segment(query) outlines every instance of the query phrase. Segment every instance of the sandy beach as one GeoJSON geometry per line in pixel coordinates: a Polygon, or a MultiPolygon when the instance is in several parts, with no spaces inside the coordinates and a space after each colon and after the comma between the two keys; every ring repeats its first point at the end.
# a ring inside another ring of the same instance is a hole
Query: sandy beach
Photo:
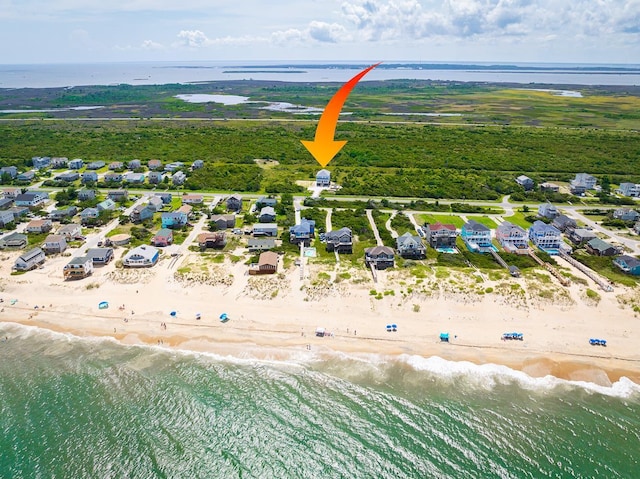
{"type": "MultiPolygon", "coordinates": [[[[640,384],[639,316],[631,309],[640,292],[620,287],[595,299],[586,296],[586,289],[595,285],[574,283],[566,289],[540,270],[535,277],[490,279],[481,275],[437,269],[422,278],[413,277],[405,270],[385,270],[375,284],[365,270],[338,266],[335,271],[322,264],[309,264],[305,278],[301,280],[298,267],[280,268],[277,275],[249,276],[244,261],[218,263],[205,260],[197,253],[189,252],[177,262],[165,257],[152,269],[121,269],[112,263],[96,269],[91,277],[77,281],[62,281],[62,268],[69,260],[68,256],[49,257],[42,268],[20,275],[11,275],[11,266],[20,252],[1,252],[0,274],[1,320],[87,337],[112,337],[125,344],[144,344],[242,357],[285,359],[294,355],[320,355],[335,352],[354,354],[437,356],[447,360],[505,365],[534,377],[550,376],[608,386],[624,377],[640,384]],[[523,332],[524,341],[502,341],[503,332],[523,332]],[[589,345],[589,338],[607,339],[607,347],[589,345]],[[439,333],[449,332],[451,343],[440,343],[439,333]],[[325,328],[329,335],[318,338],[315,333],[317,327],[325,328]],[[227,313],[231,319],[224,324],[218,319],[221,313],[227,313]],[[387,332],[386,324],[397,323],[397,332],[387,332]],[[107,309],[97,308],[102,300],[110,303],[107,309]]],[[[115,252],[118,259],[123,251],[122,247],[115,252]]]]}

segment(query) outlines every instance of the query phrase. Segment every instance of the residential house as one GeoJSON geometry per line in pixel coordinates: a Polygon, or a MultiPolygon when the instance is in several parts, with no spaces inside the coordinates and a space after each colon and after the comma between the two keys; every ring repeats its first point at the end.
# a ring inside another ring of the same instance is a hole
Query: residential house
{"type": "Polygon", "coordinates": [[[105,166],[105,162],[103,161],[94,161],[89,163],[88,163],[86,167],[87,170],[97,170],[104,167],[105,166]]]}
{"type": "Polygon", "coordinates": [[[183,185],[186,179],[186,175],[185,173],[181,171],[176,171],[173,175],[171,179],[173,185],[183,185]]]}
{"type": "Polygon", "coordinates": [[[113,248],[91,248],[87,250],[86,256],[92,259],[93,265],[105,265],[109,263],[114,257],[114,252],[113,248]]]}
{"type": "Polygon", "coordinates": [[[64,157],[54,157],[52,158],[51,159],[51,167],[57,169],[62,168],[66,168],[69,162],[68,158],[64,157]]]}
{"type": "Polygon", "coordinates": [[[13,214],[14,218],[18,220],[22,217],[27,215],[30,211],[28,207],[22,206],[15,206],[13,207],[8,209],[7,211],[13,214]]]}
{"type": "Polygon", "coordinates": [[[159,197],[165,205],[166,204],[170,204],[172,201],[172,194],[170,193],[156,193],[155,196],[159,197]]]}
{"type": "Polygon", "coordinates": [[[48,193],[39,191],[28,191],[19,195],[15,199],[15,206],[23,206],[31,208],[36,207],[43,204],[47,201],[49,197],[48,193]]]}
{"type": "Polygon", "coordinates": [[[210,220],[210,221],[215,223],[217,230],[221,230],[229,228],[235,228],[236,222],[236,218],[235,214],[226,214],[222,215],[213,215],[210,220]]]}
{"type": "Polygon", "coordinates": [[[81,178],[81,183],[86,184],[90,183],[94,183],[98,181],[98,174],[94,171],[88,171],[90,172],[86,172],[82,173],[81,178]]]}
{"type": "Polygon", "coordinates": [[[396,248],[400,256],[407,258],[415,258],[417,259],[426,257],[426,248],[422,242],[421,237],[417,235],[412,235],[409,231],[401,235],[396,240],[396,248]]]}
{"type": "Polygon", "coordinates": [[[204,167],[204,161],[202,160],[195,160],[192,165],[192,170],[200,169],[204,167]]]}
{"type": "Polygon", "coordinates": [[[316,184],[317,186],[326,187],[330,186],[331,180],[331,174],[328,170],[324,169],[321,170],[316,173],[316,184]]]}
{"type": "Polygon", "coordinates": [[[528,243],[527,232],[521,227],[504,220],[496,229],[496,238],[507,253],[527,254],[529,249],[528,243]]]}
{"type": "Polygon", "coordinates": [[[92,200],[96,198],[96,191],[91,189],[83,189],[79,191],[78,192],[78,198],[81,202],[82,201],[92,200]]]}
{"type": "Polygon", "coordinates": [[[202,204],[203,202],[203,195],[199,194],[186,194],[182,196],[182,204],[202,204]]]}
{"type": "Polygon", "coordinates": [[[621,255],[613,260],[613,263],[624,272],[631,275],[640,276],[640,260],[636,258],[632,257],[628,255],[621,255]]]}
{"type": "Polygon", "coordinates": [[[51,220],[47,219],[34,219],[29,222],[25,228],[25,232],[30,233],[44,233],[49,232],[52,228],[52,224],[51,220]]]}
{"type": "Polygon", "coordinates": [[[133,159],[135,160],[132,160],[127,163],[127,167],[131,170],[135,170],[142,167],[141,162],[141,161],[137,159],[133,159]]]}
{"type": "Polygon", "coordinates": [[[273,207],[268,206],[264,206],[261,210],[258,217],[259,222],[264,223],[271,223],[275,221],[276,217],[276,213],[273,207]]]}
{"type": "Polygon", "coordinates": [[[193,209],[191,205],[183,205],[176,211],[186,214],[188,220],[189,219],[191,218],[192,211],[193,209]]]}
{"type": "Polygon", "coordinates": [[[394,267],[394,261],[395,255],[393,249],[387,246],[377,246],[365,249],[365,262],[368,266],[372,266],[376,269],[380,270],[390,267],[394,267]]]}
{"type": "Polygon", "coordinates": [[[529,239],[540,249],[550,254],[557,254],[562,242],[561,237],[561,233],[558,229],[537,219],[529,229],[529,239]]]}
{"type": "Polygon", "coordinates": [[[106,196],[114,201],[124,200],[128,199],[128,191],[126,190],[110,190],[106,196]]]}
{"type": "Polygon", "coordinates": [[[458,234],[456,227],[452,224],[444,224],[437,222],[439,223],[425,224],[422,228],[423,233],[424,231],[425,238],[430,246],[435,249],[444,249],[455,248],[458,234]]]}
{"type": "Polygon", "coordinates": [[[626,182],[621,183],[617,191],[620,194],[629,197],[636,197],[640,196],[640,184],[626,182]]]}
{"type": "Polygon", "coordinates": [[[81,225],[74,223],[70,223],[60,227],[57,232],[58,235],[62,235],[67,239],[73,239],[82,235],[82,230],[81,225]]]}
{"type": "Polygon", "coordinates": [[[4,188],[3,187],[2,192],[4,198],[10,198],[15,200],[15,199],[18,195],[22,194],[22,192],[21,188],[4,188]]]}
{"type": "Polygon", "coordinates": [[[573,243],[577,245],[582,245],[595,238],[596,238],[596,234],[592,230],[580,228],[576,228],[569,231],[567,234],[568,239],[573,243]]]}
{"type": "Polygon", "coordinates": [[[618,252],[617,248],[599,238],[595,238],[586,243],[586,250],[591,254],[597,256],[615,256],[618,252]]]}
{"type": "Polygon", "coordinates": [[[28,239],[27,235],[15,232],[14,232],[0,238],[0,249],[13,248],[17,249],[24,248],[28,243],[28,239]]]}
{"type": "Polygon", "coordinates": [[[165,212],[161,213],[161,220],[162,228],[174,228],[172,229],[180,228],[185,225],[186,225],[188,220],[187,215],[183,212],[165,212]]]}
{"type": "Polygon", "coordinates": [[[304,243],[307,247],[309,245],[314,237],[315,229],[315,221],[305,218],[301,218],[300,223],[293,226],[289,228],[290,238],[290,242],[296,244],[304,243]]]}
{"type": "Polygon", "coordinates": [[[173,172],[185,166],[183,162],[176,161],[178,162],[173,162],[166,165],[165,164],[164,170],[168,172],[173,172]]]}
{"type": "Polygon", "coordinates": [[[99,216],[100,211],[96,208],[88,207],[90,208],[85,208],[80,214],[81,218],[81,222],[82,224],[86,224],[92,219],[98,218],[99,216]]]}
{"type": "Polygon", "coordinates": [[[0,210],[6,210],[12,207],[14,203],[14,200],[11,198],[4,198],[0,199],[0,210]]]}
{"type": "Polygon", "coordinates": [[[51,158],[49,157],[33,157],[32,160],[33,167],[36,169],[41,169],[49,167],[51,163],[51,158]]]}
{"type": "Polygon", "coordinates": [[[0,210],[0,227],[4,227],[9,224],[14,223],[15,219],[15,218],[12,212],[7,210],[0,210]]]}
{"type": "Polygon", "coordinates": [[[49,214],[49,218],[54,221],[60,221],[71,218],[78,213],[78,208],[74,206],[67,206],[69,207],[54,210],[49,214]]]}
{"type": "Polygon", "coordinates": [[[63,269],[63,274],[64,280],[82,279],[92,275],[94,268],[92,258],[88,256],[74,257],[63,269]]]}
{"type": "Polygon", "coordinates": [[[99,203],[98,202],[97,208],[99,212],[106,211],[114,211],[116,208],[116,204],[114,200],[110,198],[108,198],[103,201],[99,203]]]}
{"type": "Polygon", "coordinates": [[[52,234],[47,236],[44,243],[42,248],[46,254],[56,254],[64,252],[67,248],[67,244],[65,236],[56,234],[52,234]]]}
{"type": "Polygon", "coordinates": [[[249,238],[247,245],[249,252],[253,252],[264,251],[272,249],[276,246],[275,239],[273,238],[249,238]]]}
{"type": "Polygon", "coordinates": [[[108,169],[114,171],[119,171],[124,170],[124,163],[120,161],[114,161],[109,164],[108,169]]]}
{"type": "Polygon", "coordinates": [[[68,168],[72,169],[77,170],[81,169],[83,167],[84,163],[82,159],[75,159],[68,162],[68,168]]]}
{"type": "Polygon", "coordinates": [[[165,175],[163,172],[154,171],[150,171],[148,175],[148,182],[151,184],[159,184],[163,182],[165,175]]]}
{"type": "Polygon", "coordinates": [[[628,208],[618,208],[613,213],[613,218],[618,219],[624,221],[636,221],[640,217],[640,213],[632,209],[628,208]]]}
{"type": "Polygon", "coordinates": [[[261,208],[266,206],[275,207],[277,203],[277,199],[276,198],[261,196],[256,202],[256,207],[261,208]]]}
{"type": "Polygon", "coordinates": [[[129,183],[139,184],[143,184],[145,180],[145,176],[144,173],[128,173],[124,175],[123,180],[124,182],[129,183]]]}
{"type": "Polygon", "coordinates": [[[104,182],[109,183],[119,183],[123,181],[123,174],[119,173],[106,173],[103,178],[104,182]]]}
{"type": "Polygon", "coordinates": [[[160,254],[160,250],[150,245],[141,245],[131,250],[123,256],[122,261],[123,266],[130,267],[152,267],[157,263],[160,254]]]}
{"type": "Polygon", "coordinates": [[[532,190],[534,187],[534,181],[530,178],[524,175],[521,175],[516,178],[516,183],[517,183],[521,186],[527,191],[532,190]]]}
{"type": "Polygon", "coordinates": [[[16,260],[14,264],[14,268],[18,271],[28,271],[38,267],[45,262],[46,257],[44,251],[40,248],[36,247],[24,253],[16,260]]]}
{"type": "Polygon", "coordinates": [[[152,159],[148,161],[147,166],[150,170],[156,170],[162,167],[162,163],[160,160],[156,159],[152,159]]]}
{"type": "Polygon", "coordinates": [[[249,274],[255,275],[256,274],[273,274],[277,272],[277,268],[278,262],[279,257],[277,253],[270,251],[265,251],[260,254],[259,259],[257,265],[251,265],[249,270],[249,274]]]}
{"type": "Polygon", "coordinates": [[[474,220],[470,220],[464,224],[461,230],[461,237],[470,251],[475,252],[482,252],[488,249],[492,249],[493,248],[490,228],[474,220]]]}
{"type": "Polygon", "coordinates": [[[242,210],[242,197],[239,195],[235,194],[228,197],[226,201],[227,210],[232,211],[238,212],[242,210]]]}
{"type": "Polygon", "coordinates": [[[130,215],[130,221],[133,223],[139,223],[149,219],[153,218],[153,216],[156,211],[154,207],[148,204],[143,204],[135,206],[130,215]]]}
{"type": "Polygon", "coordinates": [[[31,170],[24,172],[17,175],[15,179],[18,181],[32,181],[35,177],[35,171],[31,170]]]}
{"type": "Polygon", "coordinates": [[[569,229],[573,229],[577,227],[577,224],[575,220],[567,216],[568,215],[560,214],[550,223],[562,232],[565,232],[569,229]]]}
{"type": "Polygon", "coordinates": [[[557,185],[553,183],[548,182],[544,182],[539,185],[541,191],[554,192],[556,193],[559,192],[560,187],[557,185]]]}
{"type": "Polygon", "coordinates": [[[538,210],[538,216],[546,218],[553,220],[558,214],[558,211],[555,205],[554,205],[549,202],[539,205],[538,210]]]}
{"type": "Polygon", "coordinates": [[[149,206],[153,208],[157,212],[163,209],[164,205],[165,204],[161,201],[163,200],[157,196],[154,196],[150,197],[148,202],[149,206]]]}
{"type": "Polygon", "coordinates": [[[166,228],[161,228],[152,239],[152,245],[158,247],[165,247],[171,245],[173,242],[173,230],[166,228]]]}
{"type": "Polygon", "coordinates": [[[257,223],[253,225],[253,237],[265,236],[272,237],[277,237],[278,232],[278,228],[276,223],[257,223]]]}
{"type": "Polygon", "coordinates": [[[572,181],[578,184],[583,184],[588,190],[592,190],[596,188],[597,179],[591,175],[584,173],[578,173],[572,181]]]}
{"type": "Polygon", "coordinates": [[[77,172],[67,172],[69,173],[64,173],[56,176],[54,179],[56,181],[66,182],[70,183],[75,181],[79,179],[80,177],[79,173],[77,172]]]}
{"type": "Polygon", "coordinates": [[[197,241],[201,249],[211,248],[215,248],[219,249],[223,248],[226,244],[226,236],[225,232],[206,232],[198,234],[197,241]]]}
{"type": "Polygon", "coordinates": [[[327,252],[334,252],[350,254],[352,253],[353,243],[353,235],[351,230],[347,227],[344,227],[337,230],[330,231],[325,234],[326,248],[327,252]]]}
{"type": "Polygon", "coordinates": [[[16,166],[7,166],[5,167],[1,167],[0,170],[0,177],[5,174],[10,176],[11,179],[15,179],[18,174],[18,170],[16,166]]]}

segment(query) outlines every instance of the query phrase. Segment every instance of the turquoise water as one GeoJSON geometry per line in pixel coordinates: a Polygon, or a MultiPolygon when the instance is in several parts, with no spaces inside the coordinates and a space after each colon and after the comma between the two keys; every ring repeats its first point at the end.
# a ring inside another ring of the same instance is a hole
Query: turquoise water
{"type": "Polygon", "coordinates": [[[0,477],[51,478],[161,477],[325,478],[443,478],[638,477],[640,449],[640,387],[623,379],[611,388],[574,384],[550,378],[534,379],[503,367],[452,363],[436,358],[403,357],[395,360],[372,357],[350,357],[339,354],[323,358],[298,357],[285,361],[259,361],[175,352],[148,347],[123,346],[110,341],[78,339],[15,325],[0,324],[0,336],[10,338],[0,344],[0,477]]]}

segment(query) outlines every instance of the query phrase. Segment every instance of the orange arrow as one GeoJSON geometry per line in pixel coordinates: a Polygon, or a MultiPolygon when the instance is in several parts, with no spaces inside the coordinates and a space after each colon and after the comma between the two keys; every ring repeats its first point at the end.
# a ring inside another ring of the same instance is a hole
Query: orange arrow
{"type": "Polygon", "coordinates": [[[323,168],[329,163],[348,141],[334,141],[335,131],[341,110],[348,96],[357,83],[371,70],[380,64],[381,62],[367,68],[355,76],[340,88],[331,99],[325,108],[318,123],[314,140],[310,141],[301,140],[302,143],[323,168]]]}

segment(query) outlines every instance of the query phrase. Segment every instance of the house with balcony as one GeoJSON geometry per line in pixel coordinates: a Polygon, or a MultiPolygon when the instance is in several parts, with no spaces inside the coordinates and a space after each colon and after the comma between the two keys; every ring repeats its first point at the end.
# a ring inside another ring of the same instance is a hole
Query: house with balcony
{"type": "Polygon", "coordinates": [[[71,183],[79,179],[81,175],[77,172],[67,172],[69,173],[64,173],[56,176],[54,179],[55,181],[71,183]]]}
{"type": "Polygon", "coordinates": [[[22,189],[20,188],[15,188],[11,187],[13,188],[3,188],[2,190],[2,194],[3,198],[9,198],[15,200],[15,199],[18,195],[22,194],[22,189]]]}
{"type": "Polygon", "coordinates": [[[81,183],[86,184],[90,183],[94,183],[98,181],[98,174],[94,171],[90,171],[82,173],[81,178],[81,183]]]}
{"type": "Polygon", "coordinates": [[[45,233],[49,232],[51,230],[53,225],[50,219],[33,219],[26,225],[25,232],[38,234],[45,233]]]}
{"type": "Polygon", "coordinates": [[[86,278],[92,275],[94,268],[92,258],[85,256],[75,257],[64,266],[63,273],[64,280],[73,280],[86,278]]]}
{"type": "Polygon", "coordinates": [[[117,205],[116,204],[114,200],[110,198],[108,198],[98,204],[97,208],[99,212],[106,211],[113,211],[115,210],[117,205]]]}
{"type": "Polygon", "coordinates": [[[567,237],[570,241],[576,245],[581,245],[586,243],[590,241],[595,238],[596,238],[596,234],[592,230],[580,228],[576,228],[567,232],[567,237]]]}
{"type": "Polygon", "coordinates": [[[592,190],[596,188],[597,179],[591,175],[584,173],[578,173],[574,179],[570,183],[570,191],[572,194],[580,196],[585,194],[587,190],[592,190]]]}
{"type": "Polygon", "coordinates": [[[290,237],[290,242],[296,244],[304,243],[307,246],[309,246],[314,237],[315,229],[315,221],[304,218],[301,218],[300,223],[290,227],[289,229],[290,237]]]}
{"type": "Polygon", "coordinates": [[[640,217],[640,213],[632,209],[628,208],[618,208],[613,213],[613,218],[618,219],[624,221],[637,221],[640,217]]]}
{"type": "Polygon", "coordinates": [[[0,225],[1,227],[5,227],[6,225],[14,223],[15,219],[15,218],[12,212],[7,210],[0,210],[0,225]]]}
{"type": "Polygon", "coordinates": [[[613,260],[613,262],[619,269],[625,273],[630,274],[636,276],[640,276],[640,260],[631,256],[627,255],[621,255],[613,260]]]}
{"type": "Polygon", "coordinates": [[[118,201],[127,200],[128,198],[128,191],[126,190],[109,190],[107,196],[108,198],[116,202],[118,201]]]}
{"type": "Polygon", "coordinates": [[[81,225],[74,223],[70,223],[60,227],[57,231],[57,234],[64,236],[68,240],[73,239],[82,235],[82,230],[81,225]]]}
{"type": "Polygon", "coordinates": [[[33,157],[32,159],[32,163],[34,168],[39,170],[40,169],[47,168],[50,166],[51,162],[51,158],[49,157],[33,157]]]}
{"type": "Polygon", "coordinates": [[[488,227],[474,220],[470,220],[463,225],[460,235],[469,250],[473,252],[485,252],[490,249],[494,249],[492,242],[491,231],[488,227]]]}
{"type": "Polygon", "coordinates": [[[242,210],[242,197],[239,195],[236,194],[229,196],[226,201],[226,206],[228,211],[232,211],[239,212],[242,210]]]}
{"type": "Polygon", "coordinates": [[[329,187],[331,182],[331,174],[328,170],[324,169],[322,169],[316,173],[316,185],[322,187],[329,187]]]}
{"type": "Polygon", "coordinates": [[[35,171],[33,170],[29,170],[24,172],[17,175],[15,179],[18,181],[25,182],[30,182],[34,180],[35,176],[35,171]]]}
{"type": "Polygon", "coordinates": [[[69,207],[54,210],[49,214],[49,218],[54,221],[61,221],[70,219],[78,213],[78,208],[74,206],[67,206],[69,207]]]}
{"type": "Polygon", "coordinates": [[[186,175],[183,171],[178,171],[173,174],[171,179],[173,185],[183,185],[186,179],[186,175]]]}
{"type": "Polygon", "coordinates": [[[154,213],[156,212],[155,208],[147,204],[136,205],[132,211],[130,215],[130,221],[133,223],[140,223],[153,218],[154,213]]]}
{"type": "Polygon", "coordinates": [[[123,266],[128,267],[153,267],[158,261],[160,253],[160,250],[150,245],[141,245],[131,250],[123,256],[122,261],[123,266]]]}
{"type": "Polygon", "coordinates": [[[221,249],[226,245],[226,235],[224,231],[218,232],[206,232],[198,234],[197,240],[199,247],[203,250],[208,248],[221,249]]]}
{"type": "Polygon", "coordinates": [[[250,265],[249,270],[249,275],[264,274],[273,274],[277,272],[277,269],[279,257],[277,253],[270,251],[265,251],[260,254],[259,259],[257,264],[250,265]]]}
{"type": "Polygon", "coordinates": [[[156,170],[161,168],[162,167],[162,163],[160,160],[156,159],[152,159],[148,161],[147,166],[149,169],[150,170],[156,170]]]}
{"type": "Polygon", "coordinates": [[[539,220],[536,220],[529,229],[529,239],[541,250],[549,254],[558,254],[562,243],[561,232],[556,228],[539,220]]]}
{"type": "Polygon", "coordinates": [[[20,249],[25,247],[28,243],[28,239],[27,235],[20,233],[14,232],[0,238],[0,249],[20,249]]]}
{"type": "Polygon", "coordinates": [[[393,249],[387,246],[377,246],[365,249],[365,262],[368,267],[371,266],[378,270],[382,270],[390,267],[394,267],[395,254],[393,249]]]}
{"type": "Polygon", "coordinates": [[[266,206],[275,207],[277,203],[277,199],[272,197],[268,197],[262,196],[256,202],[256,207],[261,208],[265,207],[266,206]]]}
{"type": "Polygon", "coordinates": [[[114,257],[114,252],[113,248],[91,248],[87,250],[86,256],[92,259],[93,265],[95,266],[108,264],[114,257]]]}
{"type": "Polygon", "coordinates": [[[152,239],[152,245],[158,247],[165,247],[171,245],[173,242],[173,231],[168,228],[161,228],[152,239]]]}
{"type": "Polygon", "coordinates": [[[326,250],[328,252],[337,252],[340,254],[351,254],[353,251],[353,234],[349,227],[344,227],[337,230],[330,231],[325,234],[326,250]]]}
{"type": "Polygon", "coordinates": [[[162,228],[169,228],[176,229],[186,225],[188,220],[186,213],[177,211],[175,212],[165,212],[161,213],[161,220],[162,228]]]}
{"type": "Polygon", "coordinates": [[[533,190],[534,186],[534,181],[530,178],[524,175],[521,175],[516,178],[516,183],[523,187],[525,191],[533,190]]]}
{"type": "Polygon", "coordinates": [[[624,182],[619,185],[617,192],[623,196],[632,197],[636,197],[640,196],[640,184],[632,183],[628,182],[624,182]]]}
{"type": "Polygon", "coordinates": [[[81,201],[85,201],[92,200],[96,198],[96,191],[92,189],[83,189],[79,191],[78,192],[78,199],[81,201]]]}
{"type": "Polygon", "coordinates": [[[551,224],[562,232],[566,232],[570,229],[575,229],[577,226],[577,222],[573,219],[566,215],[562,214],[557,216],[553,220],[551,224]]]}
{"type": "Polygon", "coordinates": [[[540,186],[540,190],[544,192],[552,192],[556,193],[559,192],[560,187],[556,184],[548,182],[544,182],[539,185],[540,186]]]}
{"type": "Polygon", "coordinates": [[[277,237],[278,232],[278,228],[276,223],[257,223],[253,225],[253,236],[256,237],[262,236],[273,237],[277,237]]]}
{"type": "Polygon", "coordinates": [[[157,196],[153,196],[149,198],[148,205],[153,208],[157,212],[163,209],[165,204],[161,201],[163,200],[157,196]]]}
{"type": "Polygon", "coordinates": [[[51,167],[57,169],[64,168],[68,167],[69,160],[65,157],[52,157],[51,160],[51,167]]]}
{"type": "Polygon", "coordinates": [[[443,249],[447,250],[456,247],[456,239],[458,235],[458,232],[454,224],[444,224],[437,222],[439,223],[425,224],[422,229],[426,240],[431,247],[437,250],[443,249]]]}
{"type": "Polygon", "coordinates": [[[552,220],[559,214],[557,209],[555,205],[554,205],[549,202],[539,205],[538,210],[538,216],[552,220]]]}
{"type": "Polygon", "coordinates": [[[163,204],[170,204],[172,201],[172,195],[173,194],[164,192],[165,193],[157,193],[154,195],[158,197],[162,200],[163,204]]]}
{"type": "Polygon", "coordinates": [[[18,174],[18,170],[16,166],[7,166],[5,167],[1,167],[0,170],[0,178],[4,175],[8,175],[11,179],[15,179],[18,174]]]}
{"type": "Polygon", "coordinates": [[[81,219],[81,223],[84,224],[90,223],[92,219],[95,219],[99,217],[100,212],[97,208],[89,207],[80,212],[81,219]]]}
{"type": "Polygon", "coordinates": [[[204,198],[202,194],[186,194],[182,196],[182,203],[191,205],[196,204],[202,204],[204,200],[204,198]]]}
{"type": "Polygon", "coordinates": [[[223,230],[229,228],[235,228],[236,224],[236,214],[225,214],[223,215],[213,215],[210,220],[211,222],[215,223],[217,230],[223,230]]]}
{"type": "Polygon", "coordinates": [[[119,173],[108,173],[103,176],[103,178],[104,182],[109,183],[121,183],[123,180],[123,174],[119,173]]]}
{"type": "Polygon", "coordinates": [[[45,240],[42,248],[46,254],[56,254],[63,253],[67,248],[67,244],[65,236],[57,234],[52,234],[47,236],[45,240]]]}
{"type": "Polygon", "coordinates": [[[44,251],[40,248],[36,247],[24,253],[15,261],[14,265],[14,269],[18,271],[29,271],[36,268],[45,262],[46,258],[44,251]]]}
{"type": "Polygon", "coordinates": [[[586,250],[591,254],[597,256],[613,256],[618,254],[618,249],[614,246],[607,242],[599,238],[595,238],[586,243],[586,250]]]}
{"type": "Polygon", "coordinates": [[[14,202],[15,201],[11,198],[1,198],[0,201],[0,211],[5,210],[7,210],[13,206],[14,202]]]}
{"type": "Polygon", "coordinates": [[[179,169],[184,167],[184,163],[179,161],[178,161],[167,164],[164,168],[164,171],[171,172],[173,172],[179,169]]]}
{"type": "Polygon", "coordinates": [[[268,206],[264,206],[261,210],[258,216],[258,221],[262,223],[271,223],[275,221],[276,217],[276,213],[273,207],[268,206]]]}
{"type": "Polygon", "coordinates": [[[426,248],[422,242],[421,237],[417,235],[413,235],[409,232],[405,232],[404,234],[399,236],[396,240],[396,249],[399,255],[404,258],[421,259],[426,257],[426,248]]]}
{"type": "Polygon", "coordinates": [[[120,161],[113,161],[108,165],[108,169],[112,171],[121,171],[125,169],[124,163],[120,161]]]}
{"type": "Polygon", "coordinates": [[[527,254],[529,249],[527,233],[523,228],[507,221],[505,221],[499,225],[496,230],[496,237],[499,242],[505,251],[509,253],[522,254],[527,254]]]}
{"type": "Polygon", "coordinates": [[[162,183],[166,175],[162,172],[156,171],[152,171],[148,173],[148,182],[151,184],[158,184],[162,183]]]}
{"type": "Polygon", "coordinates": [[[70,169],[78,170],[84,167],[84,161],[81,159],[74,159],[70,161],[69,160],[68,167],[70,169]]]}
{"type": "Polygon", "coordinates": [[[274,238],[248,238],[247,245],[248,251],[253,253],[256,252],[266,251],[275,248],[276,243],[274,238]]]}
{"type": "Polygon", "coordinates": [[[131,172],[133,173],[128,173],[123,176],[123,181],[127,183],[138,184],[143,184],[145,180],[145,176],[144,173],[135,173],[131,172]]]}

